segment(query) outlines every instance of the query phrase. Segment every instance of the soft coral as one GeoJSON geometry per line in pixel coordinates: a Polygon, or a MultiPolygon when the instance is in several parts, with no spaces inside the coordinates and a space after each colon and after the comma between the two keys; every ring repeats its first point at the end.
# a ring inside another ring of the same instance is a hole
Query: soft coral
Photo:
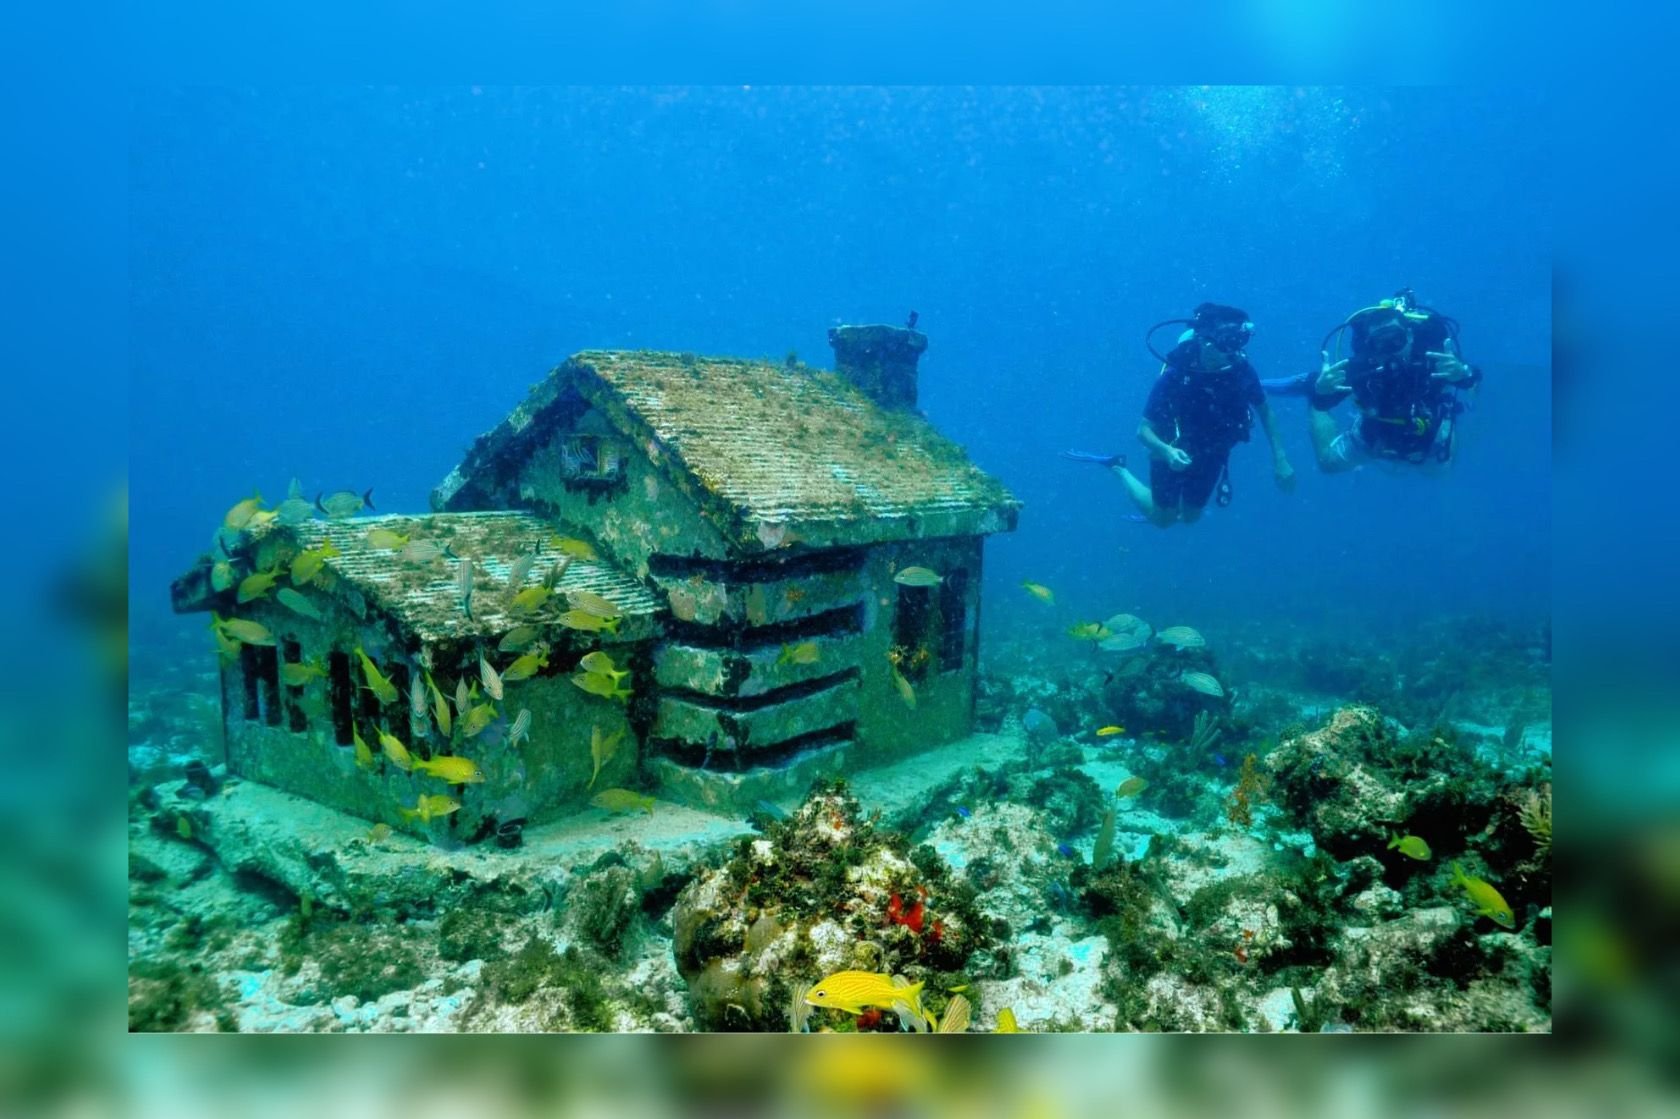
{"type": "Polygon", "coordinates": [[[908,927],[914,934],[920,935],[923,931],[926,913],[925,900],[927,894],[925,887],[918,887],[918,899],[906,909],[899,894],[895,892],[891,894],[887,911],[890,922],[908,927]]]}

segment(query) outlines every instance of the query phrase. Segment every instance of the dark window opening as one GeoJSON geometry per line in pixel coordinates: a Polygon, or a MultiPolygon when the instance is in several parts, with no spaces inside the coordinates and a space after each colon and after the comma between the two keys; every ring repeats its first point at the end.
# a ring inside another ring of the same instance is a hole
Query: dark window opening
{"type": "Polygon", "coordinates": [[[242,714],[246,721],[257,721],[260,717],[260,705],[258,680],[257,653],[259,647],[250,645],[242,645],[240,649],[239,660],[243,699],[242,714]]]}
{"type": "Polygon", "coordinates": [[[655,740],[649,747],[683,765],[714,772],[739,772],[759,766],[783,766],[808,751],[853,740],[856,732],[856,723],[848,721],[833,727],[816,730],[769,745],[754,745],[746,749],[728,748],[721,744],[708,745],[671,739],[655,740]]]}
{"type": "Polygon", "coordinates": [[[696,574],[722,582],[737,584],[772,581],[804,576],[861,570],[865,557],[864,550],[855,548],[833,548],[799,555],[780,556],[744,562],[735,562],[660,553],[650,556],[648,562],[650,574],[663,578],[686,578],[696,574]]]}
{"type": "MultiPolygon", "coordinates": [[[[287,723],[289,730],[295,733],[307,732],[308,726],[307,715],[303,706],[304,687],[287,685],[284,690],[287,723]]],[[[285,664],[299,664],[302,659],[300,643],[294,639],[286,639],[281,645],[281,655],[285,664]]]]}
{"type": "Polygon", "coordinates": [[[277,726],[281,724],[281,705],[277,649],[273,646],[244,646],[251,653],[250,676],[254,677],[260,701],[261,720],[268,725],[277,726]]]}
{"type": "Polygon", "coordinates": [[[357,685],[358,705],[358,716],[357,721],[360,726],[362,737],[372,751],[379,752],[379,733],[382,727],[381,719],[382,711],[378,697],[363,680],[357,685]]]}
{"type": "Polygon", "coordinates": [[[387,677],[397,694],[397,700],[386,709],[386,722],[388,728],[402,728],[407,726],[410,707],[410,685],[409,672],[406,665],[395,665],[387,670],[387,677]]]}
{"type": "Polygon", "coordinates": [[[397,701],[385,708],[385,724],[387,729],[403,741],[416,756],[424,760],[430,758],[430,753],[413,724],[410,694],[410,673],[407,665],[399,664],[389,668],[386,675],[397,692],[397,701]]]}
{"type": "Polygon", "coordinates": [[[934,635],[935,614],[932,587],[897,584],[897,607],[894,620],[894,643],[891,655],[899,673],[913,683],[925,679],[934,656],[930,643],[934,635]]]}
{"type": "Polygon", "coordinates": [[[778,646],[784,643],[795,643],[807,637],[848,635],[862,632],[864,615],[862,605],[852,605],[817,614],[762,626],[750,626],[745,621],[725,619],[715,626],[669,619],[665,623],[667,635],[677,642],[712,649],[742,650],[778,646]]]}
{"type": "Polygon", "coordinates": [[[338,745],[347,746],[352,744],[353,711],[355,688],[351,678],[350,655],[344,652],[334,650],[328,658],[329,701],[335,740],[338,745]]]}
{"type": "Polygon", "coordinates": [[[561,437],[559,444],[560,474],[564,481],[615,481],[623,475],[625,461],[625,448],[620,440],[608,436],[585,434],[569,434],[561,437]]]}
{"type": "Polygon", "coordinates": [[[963,667],[966,649],[967,620],[966,609],[966,570],[957,569],[947,573],[940,587],[939,615],[940,633],[939,656],[940,672],[958,671],[963,667]]]}

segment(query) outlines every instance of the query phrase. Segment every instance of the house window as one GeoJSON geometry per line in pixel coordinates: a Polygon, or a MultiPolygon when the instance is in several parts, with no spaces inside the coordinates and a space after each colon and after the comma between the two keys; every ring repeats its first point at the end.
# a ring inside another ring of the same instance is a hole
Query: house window
{"type": "Polygon", "coordinates": [[[617,481],[623,475],[625,459],[624,447],[621,441],[610,436],[590,434],[569,434],[561,437],[559,444],[560,470],[562,480],[584,482],[598,481],[605,482],[617,481]]]}
{"type": "Polygon", "coordinates": [[[277,650],[272,646],[256,646],[247,644],[241,647],[241,664],[244,687],[244,715],[247,720],[264,722],[269,725],[281,725],[281,706],[277,650]]]}
{"type": "Polygon", "coordinates": [[[894,622],[894,644],[891,655],[898,671],[912,683],[925,679],[935,652],[929,647],[935,619],[933,588],[924,586],[909,586],[898,584],[897,589],[897,607],[894,622]]]}
{"type": "MultiPolygon", "coordinates": [[[[287,724],[291,732],[302,733],[308,730],[307,715],[302,705],[304,688],[300,686],[286,686],[284,690],[287,724]]],[[[301,662],[301,647],[299,642],[294,639],[285,639],[281,647],[281,654],[285,664],[296,664],[301,662]]]]}
{"type": "Polygon", "coordinates": [[[349,747],[353,742],[353,717],[355,686],[352,680],[349,654],[341,651],[332,651],[328,660],[329,702],[336,744],[349,747]]]}
{"type": "Polygon", "coordinates": [[[241,645],[239,657],[243,704],[242,709],[243,718],[248,721],[257,721],[260,717],[260,704],[257,659],[258,646],[241,645]]]}
{"type": "Polygon", "coordinates": [[[362,736],[371,748],[377,747],[379,733],[382,728],[382,710],[378,698],[372,690],[365,686],[365,681],[360,680],[360,674],[358,669],[358,682],[354,691],[359,700],[357,706],[358,710],[357,721],[360,725],[362,736]]]}
{"type": "Polygon", "coordinates": [[[948,572],[940,585],[939,620],[940,629],[939,658],[941,672],[958,671],[963,667],[967,632],[966,603],[966,571],[959,569],[948,572]]]}
{"type": "MultiPolygon", "coordinates": [[[[411,750],[420,747],[419,741],[410,741],[412,734],[410,711],[410,675],[406,665],[399,664],[390,667],[386,673],[396,692],[398,698],[395,703],[385,708],[385,727],[411,746],[411,750]]],[[[426,757],[422,749],[416,756],[426,757]]]]}

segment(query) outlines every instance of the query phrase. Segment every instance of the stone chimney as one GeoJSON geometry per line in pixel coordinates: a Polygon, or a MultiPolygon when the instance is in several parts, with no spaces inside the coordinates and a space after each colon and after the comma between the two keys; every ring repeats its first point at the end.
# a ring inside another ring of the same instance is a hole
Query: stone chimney
{"type": "Polygon", "coordinates": [[[834,351],[837,373],[883,407],[900,410],[914,410],[917,402],[917,367],[919,358],[928,344],[926,335],[912,328],[883,325],[847,325],[829,329],[828,339],[834,351]]]}

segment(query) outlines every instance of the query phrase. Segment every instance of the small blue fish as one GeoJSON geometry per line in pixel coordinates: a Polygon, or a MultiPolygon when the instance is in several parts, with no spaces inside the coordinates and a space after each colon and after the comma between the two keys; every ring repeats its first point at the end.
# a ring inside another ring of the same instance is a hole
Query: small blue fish
{"type": "Polygon", "coordinates": [[[1224,755],[1218,753],[1212,754],[1212,759],[1217,766],[1223,768],[1229,765],[1224,755]]]}
{"type": "Polygon", "coordinates": [[[963,819],[969,819],[973,813],[966,806],[958,805],[955,809],[956,814],[963,819]]]}
{"type": "Polygon", "coordinates": [[[1065,857],[1077,857],[1077,851],[1069,844],[1063,842],[1056,845],[1056,849],[1057,853],[1065,857]]]}
{"type": "Polygon", "coordinates": [[[1071,896],[1066,888],[1060,882],[1052,881],[1048,889],[1053,904],[1061,908],[1067,908],[1071,901],[1071,896]]]}

